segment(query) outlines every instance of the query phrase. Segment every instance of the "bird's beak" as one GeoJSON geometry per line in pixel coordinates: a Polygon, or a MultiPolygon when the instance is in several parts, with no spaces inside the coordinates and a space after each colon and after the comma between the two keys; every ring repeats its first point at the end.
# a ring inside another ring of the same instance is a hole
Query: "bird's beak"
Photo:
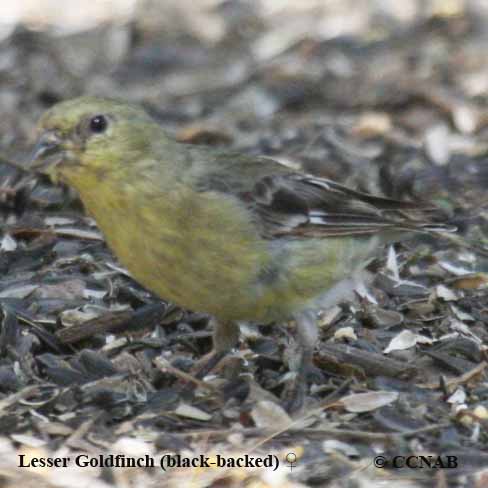
{"type": "Polygon", "coordinates": [[[31,168],[37,171],[44,172],[48,169],[58,164],[62,161],[62,153],[61,140],[58,134],[53,131],[45,131],[39,138],[33,150],[31,157],[31,168]]]}

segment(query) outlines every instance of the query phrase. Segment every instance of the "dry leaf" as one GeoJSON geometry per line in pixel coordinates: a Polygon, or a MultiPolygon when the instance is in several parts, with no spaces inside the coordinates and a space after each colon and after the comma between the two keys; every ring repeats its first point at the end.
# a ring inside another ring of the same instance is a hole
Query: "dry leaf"
{"type": "Polygon", "coordinates": [[[340,399],[340,402],[347,411],[355,413],[368,412],[382,407],[396,401],[399,395],[399,392],[381,391],[373,391],[369,392],[349,395],[340,399]]]}
{"type": "Polygon", "coordinates": [[[12,237],[9,234],[5,234],[1,240],[0,245],[0,250],[9,252],[10,251],[14,251],[17,247],[17,241],[12,237]]]}
{"type": "Polygon", "coordinates": [[[213,417],[206,412],[198,408],[192,406],[188,404],[182,403],[174,411],[174,413],[182,417],[190,418],[195,420],[208,421],[213,417]]]}
{"type": "Polygon", "coordinates": [[[349,327],[343,327],[337,330],[334,334],[334,339],[337,340],[347,339],[352,340],[357,340],[357,336],[354,331],[353,327],[347,326],[349,327]]]}
{"type": "Polygon", "coordinates": [[[453,394],[447,399],[447,402],[453,404],[464,404],[466,401],[466,395],[465,391],[461,388],[457,388],[453,394]]]}
{"type": "Polygon", "coordinates": [[[452,287],[456,289],[477,289],[484,288],[488,286],[488,273],[483,273],[474,273],[457,278],[451,282],[452,287]]]}
{"type": "Polygon", "coordinates": [[[409,330],[404,330],[392,339],[387,347],[385,348],[384,353],[389,353],[396,350],[403,350],[408,349],[414,346],[418,343],[427,344],[432,344],[433,340],[425,336],[418,334],[416,334],[409,330]]]}
{"type": "Polygon", "coordinates": [[[437,298],[443,299],[445,301],[456,301],[459,299],[458,298],[454,292],[445,286],[443,285],[438,285],[435,289],[435,293],[437,298]]]}
{"type": "Polygon", "coordinates": [[[282,407],[276,403],[266,400],[258,401],[251,412],[251,416],[257,427],[275,430],[287,429],[292,423],[292,419],[282,407]]]}
{"type": "Polygon", "coordinates": [[[389,114],[382,112],[366,112],[360,116],[356,124],[352,129],[353,134],[366,138],[373,137],[387,133],[392,130],[392,122],[389,114]]]}

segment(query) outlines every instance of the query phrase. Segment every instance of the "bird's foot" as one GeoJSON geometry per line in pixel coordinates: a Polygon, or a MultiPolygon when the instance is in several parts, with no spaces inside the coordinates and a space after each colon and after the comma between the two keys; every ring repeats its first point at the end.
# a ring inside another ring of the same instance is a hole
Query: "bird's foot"
{"type": "Polygon", "coordinates": [[[297,413],[305,406],[309,383],[322,384],[325,382],[325,376],[321,369],[309,362],[307,364],[302,366],[295,376],[285,388],[282,397],[283,406],[288,413],[297,413]]]}
{"type": "Polygon", "coordinates": [[[305,376],[308,383],[312,383],[320,385],[326,382],[326,377],[322,370],[313,364],[308,364],[305,369],[305,376]]]}
{"type": "MultiPolygon", "coordinates": [[[[221,352],[211,351],[198,361],[192,368],[190,375],[196,379],[201,380],[211,372],[220,362],[226,356],[226,352],[221,352]]],[[[179,390],[180,394],[185,397],[190,395],[194,390],[197,384],[189,380],[184,382],[181,382],[181,386],[179,390]]]]}
{"type": "Polygon", "coordinates": [[[299,412],[304,407],[305,403],[305,399],[308,391],[307,382],[297,376],[286,386],[282,396],[282,403],[283,407],[288,413],[293,414],[299,412]]]}

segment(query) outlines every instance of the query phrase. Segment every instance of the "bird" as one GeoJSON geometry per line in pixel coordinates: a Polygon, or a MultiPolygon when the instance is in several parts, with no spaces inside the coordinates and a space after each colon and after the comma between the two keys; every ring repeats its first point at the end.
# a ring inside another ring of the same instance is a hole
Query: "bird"
{"type": "Polygon", "coordinates": [[[291,412],[303,408],[308,374],[313,368],[314,349],[318,341],[317,311],[338,302],[355,286],[365,266],[383,245],[407,238],[416,233],[450,232],[455,230],[447,224],[432,222],[429,218],[429,204],[388,198],[355,190],[332,180],[297,171],[266,157],[251,156],[223,148],[185,144],[177,141],[140,106],[117,100],[87,96],[59,102],[44,113],[38,123],[37,141],[32,156],[32,169],[48,175],[54,183],[62,182],[77,191],[86,210],[96,221],[109,247],[136,281],[163,299],[190,310],[212,316],[213,348],[200,372],[202,377],[238,344],[240,322],[264,324],[295,320],[299,350],[298,367],[287,407],[291,412]],[[409,212],[421,213],[413,219],[409,212]]]}

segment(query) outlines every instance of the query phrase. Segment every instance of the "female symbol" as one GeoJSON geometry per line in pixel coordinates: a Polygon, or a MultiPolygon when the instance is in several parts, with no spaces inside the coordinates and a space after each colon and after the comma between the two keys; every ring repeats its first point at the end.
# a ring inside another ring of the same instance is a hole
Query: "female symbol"
{"type": "Polygon", "coordinates": [[[291,452],[287,454],[285,458],[288,463],[289,463],[290,471],[292,471],[295,466],[295,464],[297,457],[295,453],[291,452]]]}

